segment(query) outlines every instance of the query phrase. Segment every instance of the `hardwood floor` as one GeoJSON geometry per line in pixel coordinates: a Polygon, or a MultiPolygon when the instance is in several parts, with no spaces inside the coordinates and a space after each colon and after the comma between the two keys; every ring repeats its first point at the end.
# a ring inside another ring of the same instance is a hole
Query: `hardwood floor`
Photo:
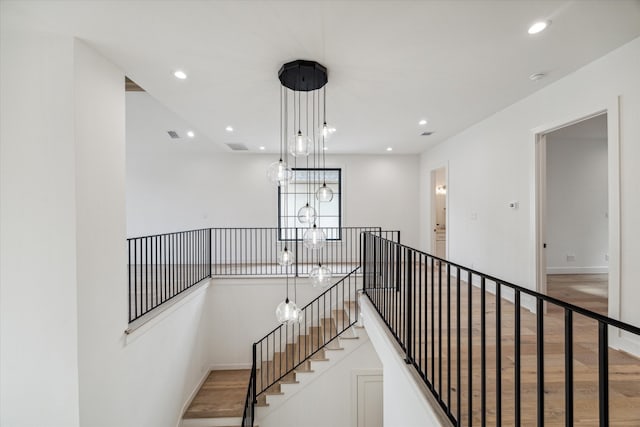
{"type": "MultiPolygon", "coordinates": [[[[463,426],[469,425],[469,406],[473,425],[482,425],[482,396],[485,400],[485,421],[487,425],[497,425],[498,417],[504,426],[515,425],[515,310],[513,293],[501,286],[500,312],[500,327],[497,327],[498,310],[492,282],[487,281],[485,297],[485,361],[486,383],[482,386],[481,293],[479,287],[469,287],[464,280],[460,280],[460,321],[458,326],[457,297],[457,281],[453,275],[448,282],[445,269],[441,283],[436,272],[433,279],[436,285],[432,287],[430,270],[418,269],[413,275],[420,278],[412,292],[414,303],[412,310],[419,314],[411,328],[413,355],[416,364],[456,417],[460,395],[460,421],[463,426]],[[501,354],[500,381],[498,384],[497,363],[498,341],[501,354]],[[457,376],[458,348],[458,329],[460,336],[460,377],[457,376]],[[469,295],[471,299],[472,317],[468,315],[469,295]],[[442,300],[442,310],[437,309],[442,300]],[[448,300],[451,308],[447,312],[448,300]]],[[[580,315],[573,315],[574,425],[598,426],[598,325],[596,321],[580,315]]],[[[564,309],[549,304],[543,317],[544,336],[544,420],[546,426],[565,426],[565,354],[564,309]]],[[[609,349],[609,374],[610,426],[640,426],[640,360],[623,352],[609,349]]],[[[521,426],[534,426],[537,421],[537,364],[536,315],[524,307],[528,297],[522,293],[521,324],[521,426]]],[[[408,330],[402,305],[405,290],[383,288],[370,291],[372,301],[380,307],[387,307],[383,314],[399,336],[406,336],[408,330]]],[[[560,297],[598,311],[607,304],[597,292],[575,292],[565,286],[560,297]]]]}
{"type": "Polygon", "coordinates": [[[562,275],[547,275],[547,293],[551,296],[604,315],[608,314],[608,274],[564,274],[562,275]]]}
{"type": "MultiPolygon", "coordinates": [[[[413,355],[415,362],[456,417],[458,410],[458,395],[461,426],[482,424],[482,395],[484,399],[486,425],[497,425],[499,415],[502,426],[515,425],[515,308],[512,294],[503,287],[500,302],[500,328],[497,327],[498,312],[496,295],[487,291],[485,295],[485,385],[481,382],[483,362],[482,356],[481,293],[478,287],[469,287],[464,280],[460,280],[460,320],[458,326],[457,297],[457,281],[453,275],[449,281],[444,273],[440,288],[436,273],[434,279],[436,286],[432,287],[429,269],[420,273],[424,280],[418,281],[413,293],[416,303],[413,309],[418,315],[413,326],[413,355]],[[497,355],[498,341],[501,349],[500,392],[498,397],[497,355]],[[456,376],[458,359],[460,362],[460,377],[456,376]],[[458,328],[461,334],[458,358],[458,328]],[[473,315],[469,316],[469,296],[473,315]],[[450,299],[451,305],[448,313],[446,308],[450,299]],[[439,300],[443,309],[438,310],[439,300]]],[[[580,315],[573,315],[574,425],[598,427],[598,322],[580,315]]],[[[565,351],[564,310],[549,304],[544,315],[544,420],[546,426],[565,426],[565,351]]],[[[610,426],[640,427],[640,360],[621,351],[609,349],[609,364],[610,426]]],[[[241,416],[249,374],[249,370],[212,372],[185,414],[185,418],[230,417],[241,416]]],[[[534,426],[537,422],[537,365],[536,314],[521,307],[521,426],[534,426]]],[[[549,277],[549,295],[606,314],[606,275],[595,277],[549,277]]],[[[380,306],[386,301],[385,319],[404,337],[407,331],[402,303],[405,294],[390,288],[371,290],[372,300],[380,306]]],[[[485,287],[490,290],[494,284],[487,282],[485,287]]],[[[527,298],[522,294],[523,307],[527,298]]]]}
{"type": "Polygon", "coordinates": [[[187,419],[192,418],[213,418],[242,417],[250,374],[250,370],[225,370],[211,371],[205,382],[198,392],[185,413],[183,418],[187,419]]]}

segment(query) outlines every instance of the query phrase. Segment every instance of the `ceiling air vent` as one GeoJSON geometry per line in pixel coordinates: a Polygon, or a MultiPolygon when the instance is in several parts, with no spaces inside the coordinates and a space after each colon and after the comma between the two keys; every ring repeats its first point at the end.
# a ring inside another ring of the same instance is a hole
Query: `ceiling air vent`
{"type": "Polygon", "coordinates": [[[241,143],[227,143],[226,145],[233,151],[248,151],[248,147],[245,145],[241,143]]]}
{"type": "Polygon", "coordinates": [[[171,130],[167,131],[167,132],[172,139],[180,139],[180,137],[176,131],[171,130]]]}
{"type": "Polygon", "coordinates": [[[429,136],[433,134],[435,132],[431,131],[424,131],[426,132],[422,132],[421,135],[422,136],[429,136]]]}

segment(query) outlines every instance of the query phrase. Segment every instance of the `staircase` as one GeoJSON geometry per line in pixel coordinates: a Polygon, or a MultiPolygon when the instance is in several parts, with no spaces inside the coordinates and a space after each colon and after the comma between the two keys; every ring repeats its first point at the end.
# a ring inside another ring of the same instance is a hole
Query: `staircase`
{"type": "Polygon", "coordinates": [[[258,391],[263,384],[267,388],[257,398],[255,416],[256,424],[272,410],[302,390],[326,371],[364,343],[367,339],[364,329],[354,324],[357,317],[357,303],[353,301],[346,301],[347,310],[332,310],[332,317],[322,318],[319,326],[310,326],[305,334],[298,335],[292,342],[287,345],[287,352],[274,352],[271,360],[262,362],[262,368],[257,371],[256,376],[258,391]],[[277,378],[280,368],[287,373],[274,381],[270,372],[275,369],[277,378]],[[338,327],[343,321],[351,326],[343,330],[338,327]],[[306,358],[297,354],[314,354],[306,358]]]}
{"type": "Polygon", "coordinates": [[[253,344],[253,365],[251,371],[213,371],[209,378],[218,377],[220,381],[205,382],[184,415],[180,427],[254,426],[273,409],[300,391],[325,371],[368,340],[360,339],[367,337],[363,329],[357,327],[358,311],[357,299],[360,279],[356,275],[356,268],[301,309],[303,315],[300,323],[279,325],[264,337],[253,344]],[[229,378],[238,378],[238,374],[247,380],[230,382],[229,378]],[[201,401],[219,402],[206,405],[201,401]],[[220,390],[216,396],[211,390],[220,390]],[[243,387],[244,395],[238,393],[243,387]]]}

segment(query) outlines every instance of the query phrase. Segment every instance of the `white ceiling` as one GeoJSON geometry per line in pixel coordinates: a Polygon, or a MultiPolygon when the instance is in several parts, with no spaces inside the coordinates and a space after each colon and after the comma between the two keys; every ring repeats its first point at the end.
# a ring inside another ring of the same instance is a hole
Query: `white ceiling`
{"type": "Polygon", "coordinates": [[[49,1],[3,2],[3,12],[21,16],[49,31],[78,36],[121,67],[125,73],[204,136],[214,150],[226,151],[228,142],[243,142],[254,152],[261,144],[276,152],[279,138],[279,83],[276,72],[283,63],[295,59],[314,59],[329,68],[328,119],[338,130],[328,145],[330,152],[381,153],[390,145],[396,153],[417,153],[479,121],[640,35],[640,0],[563,1],[146,1],[49,1]],[[527,35],[528,26],[537,19],[550,19],[553,23],[546,32],[533,36],[527,35]],[[171,74],[175,69],[185,69],[189,78],[178,82],[171,74]],[[537,72],[547,73],[547,78],[533,83],[527,76],[537,72]],[[424,129],[436,132],[430,137],[418,136],[424,129]],[[228,124],[236,128],[232,135],[223,130],[228,124]],[[430,122],[425,127],[417,125],[422,117],[430,122]]]}

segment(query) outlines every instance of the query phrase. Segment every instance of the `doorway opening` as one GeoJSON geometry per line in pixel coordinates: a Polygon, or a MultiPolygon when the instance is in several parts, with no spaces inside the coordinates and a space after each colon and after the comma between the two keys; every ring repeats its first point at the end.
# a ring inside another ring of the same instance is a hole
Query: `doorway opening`
{"type": "Polygon", "coordinates": [[[432,208],[431,221],[431,253],[437,257],[447,259],[447,172],[446,167],[441,167],[431,171],[431,204],[432,208]]]}
{"type": "Polygon", "coordinates": [[[605,315],[609,313],[609,189],[607,112],[586,119],[539,135],[540,187],[540,227],[542,247],[540,279],[542,283],[541,290],[554,297],[605,315]]]}

